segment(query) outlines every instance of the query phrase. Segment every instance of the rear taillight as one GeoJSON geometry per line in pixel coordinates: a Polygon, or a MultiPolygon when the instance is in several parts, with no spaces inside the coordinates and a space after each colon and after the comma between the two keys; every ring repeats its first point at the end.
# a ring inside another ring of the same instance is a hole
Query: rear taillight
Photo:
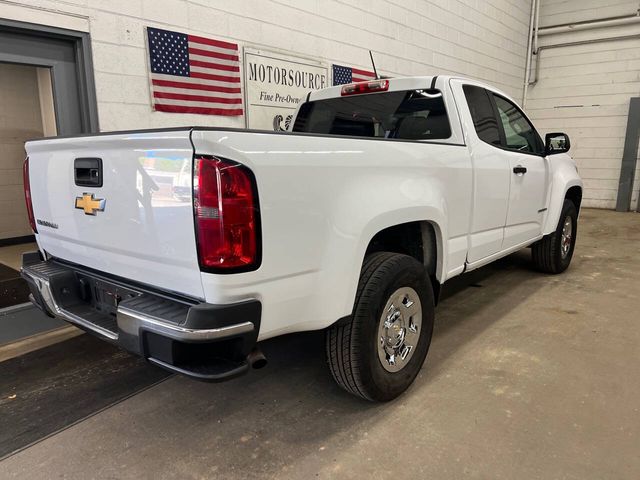
{"type": "Polygon", "coordinates": [[[389,87],[389,80],[376,80],[372,81],[355,83],[344,85],[341,90],[341,96],[345,96],[359,94],[378,92],[383,91],[387,91],[389,87]]]}
{"type": "Polygon", "coordinates": [[[37,233],[36,223],[34,217],[32,201],[31,195],[29,173],[29,159],[27,156],[23,165],[23,183],[25,199],[29,222],[32,229],[34,233],[37,233]]]}
{"type": "Polygon", "coordinates": [[[199,260],[201,269],[215,271],[244,271],[257,268],[259,264],[259,215],[255,182],[253,175],[249,169],[237,163],[212,157],[198,156],[194,158],[194,210],[199,260]]]}

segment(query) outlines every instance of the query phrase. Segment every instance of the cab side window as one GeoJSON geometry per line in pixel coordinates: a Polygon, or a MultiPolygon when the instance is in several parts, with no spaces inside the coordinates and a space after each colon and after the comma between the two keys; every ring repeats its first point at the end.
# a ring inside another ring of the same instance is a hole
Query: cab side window
{"type": "Polygon", "coordinates": [[[497,122],[488,92],[484,89],[480,87],[469,85],[464,85],[463,90],[470,110],[476,133],[481,140],[494,146],[500,146],[500,136],[497,122]]]}
{"type": "Polygon", "coordinates": [[[509,101],[495,94],[492,94],[500,119],[504,133],[504,139],[503,146],[508,149],[537,154],[542,154],[544,150],[541,140],[534,128],[515,105],[509,101]]]}

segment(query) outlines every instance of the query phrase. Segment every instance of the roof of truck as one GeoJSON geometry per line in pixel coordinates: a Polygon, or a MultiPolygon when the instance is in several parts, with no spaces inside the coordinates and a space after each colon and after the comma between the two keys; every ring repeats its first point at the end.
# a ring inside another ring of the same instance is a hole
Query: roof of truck
{"type": "MultiPolygon", "coordinates": [[[[452,79],[460,80],[484,87],[496,92],[508,98],[511,97],[494,86],[478,80],[472,79],[457,75],[434,75],[430,76],[385,77],[380,78],[389,80],[389,91],[396,91],[431,88],[432,89],[437,88],[441,89],[452,79]]],[[[344,85],[337,85],[310,92],[307,96],[306,101],[312,101],[340,97],[342,89],[344,85]]],[[[361,84],[367,82],[357,82],[361,84]]]]}
{"type": "MultiPolygon", "coordinates": [[[[389,77],[383,78],[390,81],[389,91],[396,91],[427,88],[441,88],[452,79],[466,81],[487,88],[514,101],[509,95],[492,86],[481,81],[454,75],[434,75],[428,76],[389,77]]],[[[190,125],[187,126],[115,131],[109,131],[30,139],[27,143],[37,141],[99,136],[110,135],[128,135],[161,132],[201,130],[214,130],[271,133],[287,133],[285,132],[271,132],[267,130],[261,130],[241,128],[207,126],[199,125],[190,125]]],[[[343,84],[309,92],[305,100],[312,101],[340,97],[343,84]]]]}

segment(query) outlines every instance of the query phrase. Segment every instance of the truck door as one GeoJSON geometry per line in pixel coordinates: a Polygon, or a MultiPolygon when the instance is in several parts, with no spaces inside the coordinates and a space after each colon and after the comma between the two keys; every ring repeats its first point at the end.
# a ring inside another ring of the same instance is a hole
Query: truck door
{"type": "Polygon", "coordinates": [[[464,124],[474,127],[466,129],[465,138],[469,148],[473,170],[473,189],[471,201],[471,219],[470,223],[467,262],[472,263],[497,253],[502,249],[510,185],[509,161],[500,145],[501,140],[499,127],[491,99],[487,90],[479,86],[468,84],[457,80],[452,82],[452,87],[458,98],[466,98],[466,102],[460,102],[460,111],[464,124]]]}
{"type": "Polygon", "coordinates": [[[549,170],[548,162],[544,155],[544,144],[531,123],[515,104],[502,96],[492,92],[490,95],[494,104],[500,129],[503,154],[509,163],[510,177],[510,191],[502,250],[529,242],[541,234],[546,201],[549,170]]]}

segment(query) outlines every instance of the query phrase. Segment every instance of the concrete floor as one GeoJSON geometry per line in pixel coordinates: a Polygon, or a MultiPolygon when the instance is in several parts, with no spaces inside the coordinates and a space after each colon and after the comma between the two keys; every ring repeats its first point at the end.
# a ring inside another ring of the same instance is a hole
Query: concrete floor
{"type": "Polygon", "coordinates": [[[413,387],[396,402],[380,405],[366,403],[346,394],[334,385],[323,359],[322,336],[316,333],[274,339],[263,346],[271,364],[265,369],[225,384],[211,385],[174,377],[0,462],[0,478],[296,478],[449,478],[640,479],[640,214],[585,210],[581,218],[578,244],[571,268],[561,276],[547,276],[531,271],[528,250],[451,282],[447,297],[438,308],[434,340],[425,367],[413,387]]]}

